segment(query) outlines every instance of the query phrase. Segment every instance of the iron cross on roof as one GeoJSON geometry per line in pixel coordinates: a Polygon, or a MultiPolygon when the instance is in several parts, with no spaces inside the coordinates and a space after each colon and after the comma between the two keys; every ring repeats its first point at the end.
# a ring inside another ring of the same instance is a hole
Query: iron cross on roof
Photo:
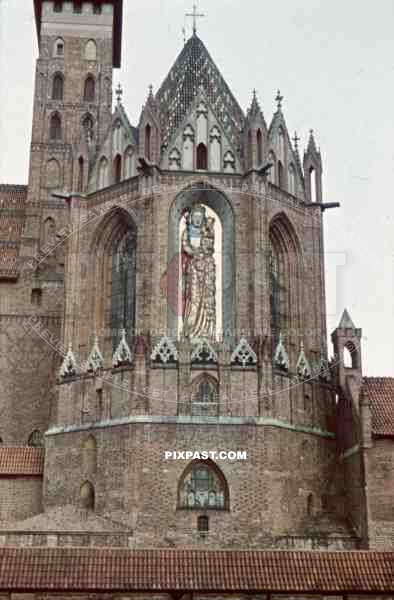
{"type": "Polygon", "coordinates": [[[193,4],[193,12],[191,13],[186,13],[185,16],[188,17],[193,17],[193,35],[196,35],[197,27],[197,18],[199,17],[203,17],[206,15],[205,14],[197,12],[197,8],[196,4],[193,4]]]}

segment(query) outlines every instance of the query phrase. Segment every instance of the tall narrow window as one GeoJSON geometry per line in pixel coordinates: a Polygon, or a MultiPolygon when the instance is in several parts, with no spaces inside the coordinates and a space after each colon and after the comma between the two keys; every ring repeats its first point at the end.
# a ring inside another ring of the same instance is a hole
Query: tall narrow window
{"type": "Polygon", "coordinates": [[[98,15],[102,13],[102,6],[100,2],[100,0],[95,0],[94,4],[93,5],[93,14],[94,14],[98,15]]]}
{"type": "Polygon", "coordinates": [[[103,156],[100,160],[99,164],[98,173],[98,188],[101,189],[108,186],[108,160],[104,157],[103,156]]]}
{"type": "Polygon", "coordinates": [[[88,76],[85,81],[84,88],[84,101],[91,102],[93,102],[95,98],[95,80],[92,76],[88,76]]]}
{"type": "Polygon", "coordinates": [[[197,170],[207,170],[207,148],[204,143],[200,143],[197,147],[197,170]]]}
{"type": "Polygon", "coordinates": [[[94,128],[93,119],[91,115],[87,114],[84,118],[82,123],[84,132],[85,132],[85,137],[87,142],[91,142],[93,140],[94,136],[94,128]]]}
{"type": "Polygon", "coordinates": [[[79,157],[78,162],[78,176],[77,191],[79,192],[83,192],[84,186],[84,161],[83,157],[79,157]]]}
{"type": "Polygon", "coordinates": [[[59,73],[56,73],[53,79],[52,88],[52,99],[60,101],[63,100],[64,86],[64,82],[63,75],[59,73]]]}
{"type": "Polygon", "coordinates": [[[283,169],[283,165],[281,161],[279,159],[277,167],[278,171],[278,179],[277,183],[278,187],[283,188],[284,182],[283,169]]]}
{"type": "Polygon", "coordinates": [[[285,215],[276,216],[270,226],[269,237],[269,265],[271,324],[271,331],[274,344],[278,343],[280,331],[289,336],[289,332],[301,327],[301,291],[300,286],[301,276],[301,259],[298,240],[291,224],[285,215]]]}
{"type": "Polygon", "coordinates": [[[93,511],[95,507],[95,494],[93,485],[89,481],[82,483],[80,490],[80,499],[82,507],[88,510],[93,511]]]}
{"type": "Polygon", "coordinates": [[[270,240],[269,264],[270,282],[270,296],[271,318],[271,328],[275,345],[278,341],[281,327],[280,301],[279,258],[276,249],[270,240]]]}
{"type": "Polygon", "coordinates": [[[316,175],[316,171],[312,166],[309,171],[310,183],[310,188],[311,202],[316,202],[317,200],[317,196],[316,175]]]}
{"type": "Polygon", "coordinates": [[[54,141],[61,140],[62,136],[61,117],[56,113],[51,116],[50,123],[50,140],[54,141]]]}
{"type": "Polygon", "coordinates": [[[97,57],[97,49],[96,44],[94,40],[90,40],[86,43],[85,50],[85,58],[86,60],[95,61],[97,57]]]}
{"type": "Polygon", "coordinates": [[[296,195],[296,180],[295,169],[293,164],[290,164],[289,169],[289,190],[290,194],[295,195],[296,195]]]}
{"type": "Polygon", "coordinates": [[[62,8],[63,2],[62,0],[54,0],[54,12],[62,12],[62,8]]]}
{"type": "Polygon", "coordinates": [[[151,160],[151,128],[149,124],[147,124],[145,128],[145,155],[148,160],[151,160]]]}
{"type": "Polygon", "coordinates": [[[64,55],[64,42],[62,38],[58,38],[55,42],[53,49],[53,56],[62,58],[64,55]]]}
{"type": "Polygon", "coordinates": [[[262,162],[262,135],[260,127],[257,131],[257,165],[258,167],[261,166],[262,162]]]}
{"type": "Polygon", "coordinates": [[[229,503],[227,483],[222,473],[214,464],[209,461],[195,461],[186,470],[180,483],[179,492],[178,505],[180,508],[211,509],[228,509],[229,503]]]}
{"type": "Polygon", "coordinates": [[[270,151],[268,157],[268,162],[271,166],[271,167],[268,171],[268,180],[272,183],[276,183],[276,159],[275,155],[273,151],[270,151]]]}
{"type": "Polygon", "coordinates": [[[119,183],[121,181],[122,177],[122,158],[119,154],[115,157],[113,166],[114,172],[114,181],[115,183],[119,183]]]}
{"type": "Polygon", "coordinates": [[[135,304],[135,235],[133,231],[129,230],[116,246],[112,256],[112,270],[110,324],[110,329],[112,333],[113,347],[115,349],[120,341],[121,331],[124,328],[129,336],[134,326],[135,304]]]}

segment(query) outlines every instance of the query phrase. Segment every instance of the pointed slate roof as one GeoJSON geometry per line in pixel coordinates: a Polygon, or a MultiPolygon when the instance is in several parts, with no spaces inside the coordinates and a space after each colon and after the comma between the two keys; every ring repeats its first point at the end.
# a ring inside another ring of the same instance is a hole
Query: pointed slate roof
{"type": "Polygon", "coordinates": [[[339,324],[339,328],[346,329],[351,329],[355,330],[356,328],[351,318],[347,309],[345,309],[343,313],[339,324]]]}
{"type": "Polygon", "coordinates": [[[181,123],[199,90],[203,88],[221,123],[226,133],[237,150],[241,145],[241,134],[244,122],[244,114],[202,41],[197,35],[193,35],[187,42],[178,57],[156,95],[156,103],[160,113],[162,136],[162,143],[165,147],[181,123]]]}

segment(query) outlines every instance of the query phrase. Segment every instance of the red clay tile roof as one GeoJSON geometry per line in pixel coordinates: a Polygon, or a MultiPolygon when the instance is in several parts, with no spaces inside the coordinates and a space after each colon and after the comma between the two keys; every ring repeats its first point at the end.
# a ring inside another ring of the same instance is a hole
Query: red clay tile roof
{"type": "Polygon", "coordinates": [[[0,590],[27,592],[140,592],[181,592],[220,593],[259,592],[292,593],[347,593],[352,592],[382,594],[394,591],[394,553],[359,551],[339,552],[289,551],[239,551],[169,550],[133,550],[113,548],[19,548],[3,547],[0,553],[0,590]]]}
{"type": "Polygon", "coordinates": [[[394,377],[363,377],[363,389],[367,391],[371,402],[372,416],[372,433],[377,436],[394,436],[394,377]]]}
{"type": "Polygon", "coordinates": [[[17,279],[18,275],[18,261],[20,242],[25,220],[25,203],[27,195],[27,186],[0,184],[0,279],[17,279]]]}
{"type": "Polygon", "coordinates": [[[0,447],[0,476],[11,475],[27,475],[31,476],[36,475],[42,475],[44,466],[44,448],[26,447],[0,447]]]}

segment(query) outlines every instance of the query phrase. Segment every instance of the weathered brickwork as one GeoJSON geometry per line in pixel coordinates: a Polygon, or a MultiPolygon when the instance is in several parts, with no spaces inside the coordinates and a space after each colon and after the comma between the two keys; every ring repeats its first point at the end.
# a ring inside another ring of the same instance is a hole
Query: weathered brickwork
{"type": "MultiPolygon", "coordinates": [[[[292,146],[279,100],[272,124],[268,128],[255,95],[246,114],[231,97],[200,39],[193,35],[171,71],[173,82],[183,60],[188,64],[193,101],[179,88],[178,102],[166,104],[172,93],[167,80],[156,96],[150,90],[137,128],[130,124],[118,90],[117,106],[112,110],[113,67],[120,64],[121,1],[70,3],[36,2],[40,46],[36,70],[29,187],[0,186],[0,246],[0,442],[6,447],[45,445],[44,474],[0,473],[0,546],[158,548],[319,550],[392,549],[394,541],[394,462],[391,382],[363,381],[360,348],[361,333],[346,311],[332,337],[336,356],[328,364],[324,272],[322,169],[320,153],[311,134],[302,167],[297,142],[292,146]],[[170,280],[171,263],[181,248],[180,220],[185,211],[201,203],[214,212],[221,227],[220,269],[223,297],[220,309],[223,329],[211,343],[214,356],[199,360],[193,355],[195,341],[180,334],[171,294],[176,296],[179,282],[170,280]],[[134,292],[133,330],[124,333],[131,356],[116,362],[112,331],[118,241],[132,231],[134,247],[133,280],[121,293],[134,292]],[[190,507],[187,478],[198,461],[210,472],[209,504],[190,507]],[[246,452],[246,459],[173,460],[164,452],[246,452]],[[206,135],[209,146],[207,168],[199,166],[197,149],[187,150],[205,132],[199,120],[205,109],[211,130],[206,135]],[[193,56],[208,67],[215,83],[207,91],[195,79],[193,56]],[[209,384],[215,392],[209,403],[200,400],[200,384],[209,384]],[[277,259],[279,304],[273,310],[275,263],[277,259]],[[170,355],[163,358],[158,349],[165,339],[171,343],[170,355]],[[215,158],[212,143],[223,140],[223,155],[215,158]],[[316,197],[311,197],[311,168],[317,176],[316,197]],[[184,128],[168,138],[168,127],[176,122],[184,128]],[[344,350],[350,349],[353,363],[344,367],[344,350]],[[244,363],[237,348],[245,342],[248,356],[244,363]],[[225,500],[215,505],[218,484],[225,500]],[[279,313],[281,335],[274,327],[279,313]],[[242,113],[242,132],[235,123],[242,113]],[[276,353],[282,342],[285,354],[276,353]]],[[[52,600],[55,595],[37,594],[37,598],[52,600]]]]}

